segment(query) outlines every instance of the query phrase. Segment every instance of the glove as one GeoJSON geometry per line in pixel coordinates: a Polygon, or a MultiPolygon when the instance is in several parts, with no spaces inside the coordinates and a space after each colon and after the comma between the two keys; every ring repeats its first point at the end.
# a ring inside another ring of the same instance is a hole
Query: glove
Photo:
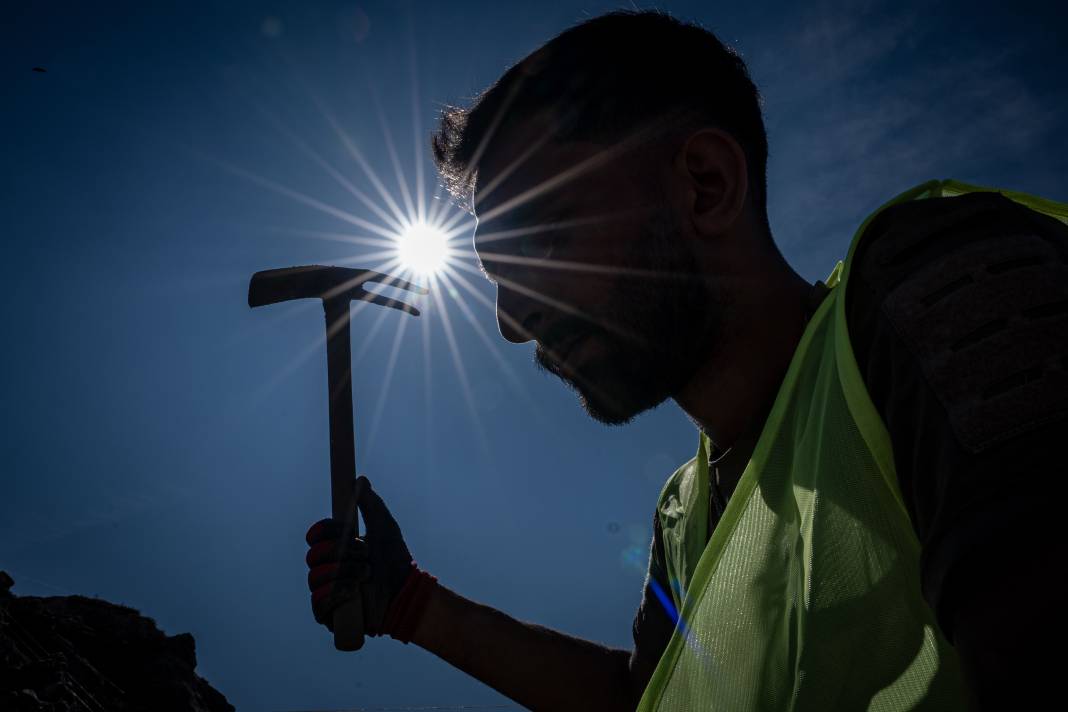
{"type": "Polygon", "coordinates": [[[437,580],[416,566],[405,543],[399,526],[380,497],[373,491],[366,477],[359,477],[356,488],[359,493],[357,507],[365,522],[366,532],[363,538],[355,537],[351,529],[345,531],[342,523],[330,518],[315,523],[307,532],[306,539],[310,548],[306,558],[314,619],[332,631],[333,611],[358,594],[362,600],[365,634],[370,636],[391,635],[408,643],[437,580]]]}

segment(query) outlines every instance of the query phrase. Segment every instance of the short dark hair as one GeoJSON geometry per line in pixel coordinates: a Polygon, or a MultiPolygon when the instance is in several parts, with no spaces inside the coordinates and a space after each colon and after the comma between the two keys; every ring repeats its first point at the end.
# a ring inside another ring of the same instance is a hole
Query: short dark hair
{"type": "Polygon", "coordinates": [[[767,140],[761,110],[761,98],[741,57],[710,31],[657,11],[618,11],[592,18],[565,31],[512,67],[467,107],[446,107],[431,141],[433,158],[448,191],[464,202],[473,188],[480,158],[500,128],[514,117],[528,117],[548,107],[557,110],[558,130],[555,139],[609,142],[666,118],[688,127],[706,123],[730,132],[746,154],[752,200],[760,218],[766,222],[766,182],[767,140]]]}

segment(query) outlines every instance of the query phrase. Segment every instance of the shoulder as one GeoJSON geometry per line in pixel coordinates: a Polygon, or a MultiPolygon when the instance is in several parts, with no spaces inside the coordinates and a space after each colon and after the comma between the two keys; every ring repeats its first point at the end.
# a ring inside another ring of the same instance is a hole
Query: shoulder
{"type": "MultiPolygon", "coordinates": [[[[1054,219],[1036,212],[998,193],[992,192],[977,192],[954,197],[909,201],[888,207],[876,216],[860,238],[854,257],[852,268],[855,274],[862,274],[872,287],[885,292],[891,291],[905,281],[916,285],[924,275],[934,282],[940,281],[934,274],[938,268],[953,266],[957,277],[967,273],[974,281],[989,281],[982,272],[995,277],[1018,269],[1060,262],[1063,266],[1068,255],[1068,227],[1054,219]],[[1028,257],[1028,264],[1016,262],[1021,257],[1028,257]]],[[[944,296],[938,292],[928,297],[944,296]]]]}
{"type": "Polygon", "coordinates": [[[847,289],[847,311],[852,338],[863,341],[865,333],[887,323],[915,360],[926,381],[944,407],[962,446],[976,453],[1019,433],[1068,413],[1068,284],[1068,226],[995,193],[981,192],[956,197],[912,201],[889,207],[872,220],[856,246],[847,289]]]}

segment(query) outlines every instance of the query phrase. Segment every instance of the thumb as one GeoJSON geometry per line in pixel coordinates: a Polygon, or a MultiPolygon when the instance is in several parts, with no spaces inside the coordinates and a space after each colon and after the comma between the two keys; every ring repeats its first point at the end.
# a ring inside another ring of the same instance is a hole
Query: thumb
{"type": "Polygon", "coordinates": [[[401,532],[399,526],[388,509],[384,501],[372,488],[369,480],[361,475],[357,480],[356,488],[357,492],[357,507],[364,520],[367,537],[384,538],[401,537],[401,532]]]}

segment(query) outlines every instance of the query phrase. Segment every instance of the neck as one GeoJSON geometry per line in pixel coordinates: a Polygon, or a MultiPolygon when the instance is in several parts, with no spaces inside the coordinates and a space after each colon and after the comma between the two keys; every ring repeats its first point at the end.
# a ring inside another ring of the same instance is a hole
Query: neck
{"type": "Polygon", "coordinates": [[[783,260],[777,267],[746,281],[733,296],[731,313],[714,351],[674,399],[679,405],[718,448],[725,449],[763,424],[788,367],[806,324],[806,306],[812,286],[791,269],[783,260]]]}

